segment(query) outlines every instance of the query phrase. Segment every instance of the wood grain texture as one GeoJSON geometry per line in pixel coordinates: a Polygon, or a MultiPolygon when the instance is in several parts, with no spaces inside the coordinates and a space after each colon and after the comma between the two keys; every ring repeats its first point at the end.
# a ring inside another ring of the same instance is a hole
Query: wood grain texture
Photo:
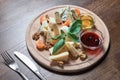
{"type": "MultiPolygon", "coordinates": [[[[93,69],[89,71],[82,74],[78,74],[72,75],[74,74],[68,75],[58,74],[47,70],[40,66],[36,63],[37,66],[44,75],[48,80],[93,80],[120,80],[120,62],[119,64],[120,58],[120,35],[119,37],[120,29],[119,30],[120,22],[120,0],[0,0],[0,53],[2,53],[2,51],[7,50],[12,56],[16,61],[19,64],[20,68],[25,75],[31,80],[39,80],[30,70],[15,57],[13,55],[13,51],[16,50],[17,50],[24,53],[26,55],[30,57],[30,59],[34,61],[29,54],[26,48],[25,39],[25,35],[26,29],[28,25],[41,11],[50,7],[56,6],[59,5],[67,4],[80,6],[88,9],[92,11],[98,15],[105,23],[106,24],[110,34],[111,40],[111,46],[107,56],[102,63],[101,63],[93,69]]],[[[0,80],[22,80],[22,78],[15,72],[10,69],[2,63],[3,61],[2,57],[0,55],[0,80]]]]}

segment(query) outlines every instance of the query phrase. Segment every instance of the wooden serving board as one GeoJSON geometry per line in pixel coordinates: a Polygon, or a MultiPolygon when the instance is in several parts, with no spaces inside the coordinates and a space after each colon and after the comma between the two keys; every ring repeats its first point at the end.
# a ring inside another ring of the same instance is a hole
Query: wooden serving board
{"type": "Polygon", "coordinates": [[[73,8],[77,8],[76,7],[80,9],[81,13],[86,13],[90,15],[94,18],[95,22],[95,24],[96,28],[102,32],[103,34],[104,39],[103,46],[103,47],[94,51],[87,51],[88,58],[84,61],[82,61],[78,58],[77,60],[70,60],[69,63],[65,64],[63,68],[62,68],[58,66],[53,66],[51,65],[51,61],[47,58],[50,56],[50,52],[46,50],[42,51],[39,51],[36,47],[35,43],[37,42],[32,39],[32,35],[39,29],[40,25],[40,16],[46,15],[47,14],[52,17],[53,16],[54,18],[54,12],[61,8],[66,8],[64,7],[69,6],[67,5],[59,5],[61,6],[56,6],[52,8],[46,10],[42,12],[34,19],[33,20],[28,27],[26,33],[26,44],[30,53],[37,62],[41,65],[48,69],[59,72],[69,73],[74,72],[78,72],[83,71],[90,68],[95,64],[105,55],[108,48],[109,47],[110,39],[109,33],[105,24],[104,23],[97,15],[90,11],[84,8],[72,5],[69,5],[72,9],[73,8]]]}

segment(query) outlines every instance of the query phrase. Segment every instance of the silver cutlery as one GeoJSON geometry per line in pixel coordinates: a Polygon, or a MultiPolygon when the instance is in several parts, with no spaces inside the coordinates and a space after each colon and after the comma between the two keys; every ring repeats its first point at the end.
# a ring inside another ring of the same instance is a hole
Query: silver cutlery
{"type": "Polygon", "coordinates": [[[36,66],[28,57],[17,51],[14,51],[14,55],[19,59],[30,69],[41,79],[39,80],[48,80],[43,76],[44,75],[40,73],[36,66]]]}
{"type": "Polygon", "coordinates": [[[24,79],[25,80],[29,80],[20,70],[17,64],[14,60],[9,54],[6,50],[5,52],[0,55],[2,56],[4,60],[6,65],[7,65],[13,70],[20,74],[24,79]]]}

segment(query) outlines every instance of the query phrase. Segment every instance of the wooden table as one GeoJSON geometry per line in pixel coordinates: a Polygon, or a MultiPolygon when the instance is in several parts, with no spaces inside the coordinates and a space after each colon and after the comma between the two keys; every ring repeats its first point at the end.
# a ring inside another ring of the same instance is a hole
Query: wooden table
{"type": "MultiPolygon", "coordinates": [[[[48,79],[46,80],[120,80],[120,35],[119,37],[120,31],[120,27],[119,29],[120,23],[120,0],[0,0],[0,53],[1,53],[6,50],[16,61],[18,63],[21,70],[30,80],[39,80],[39,78],[35,76],[33,72],[32,72],[21,62],[13,55],[13,51],[16,50],[17,50],[23,53],[29,57],[37,66],[42,74],[48,79]],[[49,71],[42,67],[37,64],[31,57],[26,47],[25,40],[25,35],[26,29],[28,25],[41,11],[50,7],[56,6],[59,5],[64,5],[62,4],[67,4],[80,6],[90,10],[97,14],[105,23],[106,24],[110,34],[111,39],[111,43],[110,48],[108,52],[108,54],[103,61],[94,68],[91,70],[81,74],[74,74],[68,75],[60,74],[49,71]]],[[[22,80],[22,78],[15,72],[3,64],[3,60],[1,56],[0,57],[0,80],[22,80]]]]}

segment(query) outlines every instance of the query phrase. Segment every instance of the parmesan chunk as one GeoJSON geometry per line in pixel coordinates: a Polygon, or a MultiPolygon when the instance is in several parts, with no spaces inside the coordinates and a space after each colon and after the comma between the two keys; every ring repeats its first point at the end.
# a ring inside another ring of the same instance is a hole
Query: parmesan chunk
{"type": "Polygon", "coordinates": [[[53,55],[48,58],[53,61],[53,60],[58,61],[68,61],[69,55],[69,53],[68,52],[65,52],[61,53],[57,55],[53,55]]]}

